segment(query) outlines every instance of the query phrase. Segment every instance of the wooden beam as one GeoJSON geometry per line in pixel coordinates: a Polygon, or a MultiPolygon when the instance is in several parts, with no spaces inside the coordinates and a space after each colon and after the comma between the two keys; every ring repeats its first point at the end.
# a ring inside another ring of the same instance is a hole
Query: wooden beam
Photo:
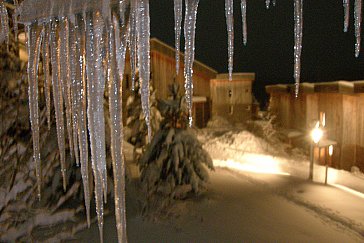
{"type": "Polygon", "coordinates": [[[69,16],[74,14],[86,12],[93,11],[97,10],[102,11],[103,5],[109,3],[111,7],[116,6],[120,2],[117,0],[26,0],[22,2],[19,8],[20,17],[19,22],[23,24],[33,22],[37,20],[48,19],[54,17],[69,16]]]}

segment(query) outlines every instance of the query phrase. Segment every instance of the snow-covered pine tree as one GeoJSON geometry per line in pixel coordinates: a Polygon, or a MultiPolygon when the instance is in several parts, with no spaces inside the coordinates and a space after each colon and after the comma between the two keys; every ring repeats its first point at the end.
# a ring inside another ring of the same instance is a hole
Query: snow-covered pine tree
{"type": "Polygon", "coordinates": [[[169,87],[172,94],[172,99],[166,100],[159,100],[158,107],[164,118],[160,128],[157,132],[140,159],[139,164],[141,172],[141,179],[143,187],[147,192],[147,196],[159,195],[172,199],[185,198],[190,192],[197,193],[201,192],[209,178],[208,169],[213,170],[213,163],[209,154],[205,151],[192,130],[188,128],[188,111],[186,106],[184,97],[178,95],[179,86],[174,84],[169,87]]]}
{"type": "MultiPolygon", "coordinates": [[[[138,79],[135,82],[135,88],[131,95],[128,97],[126,105],[127,114],[127,118],[126,125],[128,131],[125,132],[126,140],[134,146],[134,157],[137,162],[144,148],[147,143],[148,135],[147,129],[147,125],[145,121],[144,114],[142,111],[141,98],[140,89],[138,79]]],[[[159,128],[160,127],[160,123],[163,119],[157,107],[157,103],[155,95],[157,90],[153,90],[153,88],[150,84],[150,112],[151,118],[150,118],[152,134],[152,137],[159,128]]]]}

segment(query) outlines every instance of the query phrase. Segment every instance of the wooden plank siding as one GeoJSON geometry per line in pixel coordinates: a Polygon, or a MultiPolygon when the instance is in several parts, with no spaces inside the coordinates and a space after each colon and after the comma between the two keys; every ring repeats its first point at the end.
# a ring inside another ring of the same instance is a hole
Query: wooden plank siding
{"type": "MultiPolygon", "coordinates": [[[[178,76],[176,76],[175,63],[175,50],[171,47],[156,38],[152,38],[150,41],[151,51],[150,49],[151,77],[150,82],[156,92],[156,99],[166,99],[171,96],[169,91],[169,87],[175,80],[180,86],[180,95],[185,95],[184,82],[184,76],[183,72],[184,66],[183,62],[184,60],[184,55],[180,53],[180,67],[178,76]]],[[[210,100],[210,79],[215,78],[217,74],[215,70],[207,66],[200,62],[195,61],[193,66],[194,70],[193,80],[194,88],[193,96],[199,96],[206,97],[207,102],[204,102],[201,109],[201,104],[199,104],[197,110],[193,112],[196,116],[205,117],[202,119],[194,117],[194,124],[198,127],[202,127],[206,126],[207,122],[205,119],[210,117],[211,110],[210,105],[206,103],[210,100]]],[[[127,97],[129,97],[131,93],[131,77],[130,56],[128,52],[125,68],[125,72],[123,86],[123,104],[126,104],[127,97]]],[[[126,113],[124,115],[124,123],[126,120],[126,113]]],[[[122,110],[126,112],[126,108],[122,110]]]]}
{"type": "MultiPolygon", "coordinates": [[[[284,128],[301,130],[305,129],[309,130],[313,120],[318,120],[320,112],[325,112],[326,120],[326,138],[338,142],[334,149],[333,162],[333,166],[341,169],[350,170],[352,166],[357,166],[364,172],[364,81],[351,82],[340,81],[335,82],[319,83],[307,85],[308,89],[302,89],[298,98],[294,98],[291,85],[286,90],[283,85],[272,85],[265,88],[270,95],[270,102],[269,107],[277,116],[281,126],[284,128]]],[[[322,163],[324,160],[325,153],[322,153],[322,163]]]]}
{"type": "Polygon", "coordinates": [[[211,96],[212,106],[212,116],[218,116],[223,117],[232,123],[243,123],[252,117],[252,84],[255,78],[255,73],[233,73],[233,78],[230,82],[227,74],[221,74],[217,75],[216,79],[212,79],[210,83],[211,96]]]}

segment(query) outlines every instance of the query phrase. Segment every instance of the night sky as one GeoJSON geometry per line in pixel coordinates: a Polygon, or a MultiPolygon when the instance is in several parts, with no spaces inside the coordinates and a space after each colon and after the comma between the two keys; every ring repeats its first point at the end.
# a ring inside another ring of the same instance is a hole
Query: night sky
{"type": "MultiPolygon", "coordinates": [[[[284,83],[294,83],[293,74],[293,48],[294,44],[293,23],[293,0],[276,0],[276,6],[266,10],[265,5],[265,0],[247,0],[248,43],[246,47],[242,44],[242,33],[240,0],[234,0],[235,51],[234,56],[234,72],[256,72],[256,79],[253,90],[256,97],[262,102],[266,97],[264,88],[266,84],[284,83]]],[[[304,17],[301,82],[315,82],[341,80],[357,80],[364,79],[364,42],[359,58],[355,58],[354,53],[355,38],[354,33],[354,1],[350,1],[350,21],[348,33],[343,33],[343,13],[342,0],[316,0],[314,1],[304,1],[303,13],[304,17]]],[[[224,6],[224,0],[200,0],[197,17],[195,59],[200,61],[215,69],[220,73],[227,73],[227,37],[224,6]]],[[[156,37],[174,47],[174,23],[173,0],[151,0],[150,4],[151,20],[151,36],[156,37]]]]}

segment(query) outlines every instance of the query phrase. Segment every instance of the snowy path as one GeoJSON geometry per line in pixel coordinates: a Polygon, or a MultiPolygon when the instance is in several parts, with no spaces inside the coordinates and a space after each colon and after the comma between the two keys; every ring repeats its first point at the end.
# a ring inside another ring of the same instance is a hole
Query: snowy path
{"type": "MultiPolygon", "coordinates": [[[[334,217],[327,217],[328,215],[341,216],[338,212],[325,212],[324,208],[315,206],[304,200],[317,199],[317,194],[322,194],[322,185],[308,183],[303,180],[288,176],[274,175],[262,175],[250,173],[239,173],[223,169],[217,169],[211,176],[211,183],[206,195],[198,199],[185,201],[179,205],[180,214],[178,218],[155,223],[142,220],[135,212],[132,200],[128,200],[128,231],[129,242],[256,242],[362,242],[363,238],[356,233],[337,221],[334,217]]],[[[117,242],[113,215],[105,218],[105,242],[117,242]]],[[[79,235],[80,239],[76,242],[96,242],[98,235],[97,225],[93,224],[91,229],[84,231],[79,235]]],[[[344,199],[350,199],[350,202],[346,201],[346,207],[356,209],[358,213],[363,212],[363,204],[357,205],[364,200],[360,198],[351,198],[348,194],[344,199]]],[[[343,196],[341,191],[336,188],[329,188],[329,195],[343,196]]],[[[343,203],[339,198],[334,203],[343,203]]]]}

